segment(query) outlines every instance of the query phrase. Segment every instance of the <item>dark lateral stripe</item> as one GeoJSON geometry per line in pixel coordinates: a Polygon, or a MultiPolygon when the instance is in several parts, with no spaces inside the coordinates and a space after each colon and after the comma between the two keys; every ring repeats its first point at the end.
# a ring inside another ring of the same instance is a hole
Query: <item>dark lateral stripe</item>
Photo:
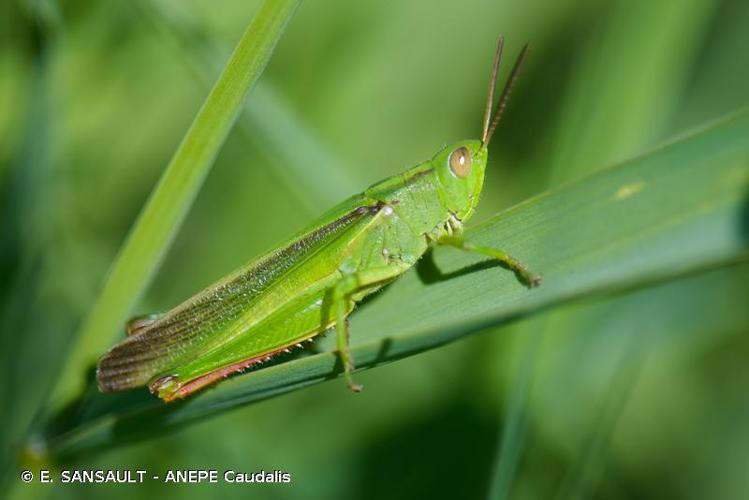
{"type": "Polygon", "coordinates": [[[430,166],[430,168],[418,172],[404,179],[406,184],[410,184],[417,181],[419,179],[434,172],[434,168],[430,166]]]}

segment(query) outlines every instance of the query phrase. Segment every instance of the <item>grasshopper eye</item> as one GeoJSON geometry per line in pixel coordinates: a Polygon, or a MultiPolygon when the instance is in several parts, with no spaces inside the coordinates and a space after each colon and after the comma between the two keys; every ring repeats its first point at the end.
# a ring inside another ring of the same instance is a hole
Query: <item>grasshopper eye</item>
{"type": "Polygon", "coordinates": [[[449,159],[449,165],[452,172],[457,176],[461,178],[465,178],[470,174],[471,168],[471,153],[469,149],[465,147],[461,147],[452,152],[449,159]]]}

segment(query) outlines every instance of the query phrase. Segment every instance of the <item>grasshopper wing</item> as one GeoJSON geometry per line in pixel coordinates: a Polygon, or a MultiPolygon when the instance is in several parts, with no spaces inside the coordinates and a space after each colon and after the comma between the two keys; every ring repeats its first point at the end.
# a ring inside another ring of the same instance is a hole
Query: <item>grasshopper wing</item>
{"type": "Polygon", "coordinates": [[[366,223],[377,210],[376,203],[359,194],[347,200],[325,214],[307,230],[303,231],[280,247],[237,271],[149,323],[140,324],[137,333],[129,336],[102,356],[97,366],[97,377],[100,389],[105,392],[125,390],[147,384],[154,378],[221,345],[237,328],[233,328],[262,297],[289,272],[337,239],[366,223]]]}

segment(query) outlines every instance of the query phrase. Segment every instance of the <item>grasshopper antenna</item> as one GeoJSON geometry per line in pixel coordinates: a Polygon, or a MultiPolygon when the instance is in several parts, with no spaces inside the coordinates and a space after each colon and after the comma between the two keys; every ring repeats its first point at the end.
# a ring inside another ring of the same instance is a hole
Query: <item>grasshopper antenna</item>
{"type": "Polygon", "coordinates": [[[488,124],[489,120],[489,108],[493,104],[494,88],[496,81],[498,67],[502,49],[504,42],[501,36],[497,46],[497,53],[495,57],[490,85],[489,97],[484,119],[484,133],[482,137],[482,142],[483,146],[487,146],[494,133],[503,113],[512,90],[519,74],[522,64],[526,58],[529,50],[528,44],[524,45],[512,69],[499,100],[497,104],[491,124],[488,124]]]}
{"type": "Polygon", "coordinates": [[[482,134],[482,143],[486,144],[492,109],[494,102],[494,96],[499,64],[500,64],[504,43],[504,37],[500,35],[498,39],[492,69],[491,77],[489,83],[487,99],[484,115],[482,134]]]}

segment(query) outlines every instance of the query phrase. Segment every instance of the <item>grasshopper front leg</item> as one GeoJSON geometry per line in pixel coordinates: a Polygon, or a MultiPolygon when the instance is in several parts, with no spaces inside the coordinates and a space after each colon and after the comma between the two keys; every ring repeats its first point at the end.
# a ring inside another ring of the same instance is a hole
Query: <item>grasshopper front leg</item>
{"type": "Polygon", "coordinates": [[[351,296],[367,288],[388,282],[404,271],[400,266],[392,265],[361,270],[355,273],[346,275],[340,279],[332,289],[332,310],[335,314],[336,320],[336,332],[337,346],[344,369],[344,374],[348,387],[354,392],[361,392],[363,386],[354,382],[352,375],[354,368],[354,361],[349,349],[349,332],[347,314],[350,309],[351,296]]]}
{"type": "Polygon", "coordinates": [[[450,235],[441,237],[437,240],[437,244],[449,246],[466,251],[478,253],[492,257],[507,265],[528,287],[532,288],[540,285],[542,280],[541,276],[530,271],[525,264],[503,250],[490,248],[479,246],[467,241],[461,236],[450,235]]]}

